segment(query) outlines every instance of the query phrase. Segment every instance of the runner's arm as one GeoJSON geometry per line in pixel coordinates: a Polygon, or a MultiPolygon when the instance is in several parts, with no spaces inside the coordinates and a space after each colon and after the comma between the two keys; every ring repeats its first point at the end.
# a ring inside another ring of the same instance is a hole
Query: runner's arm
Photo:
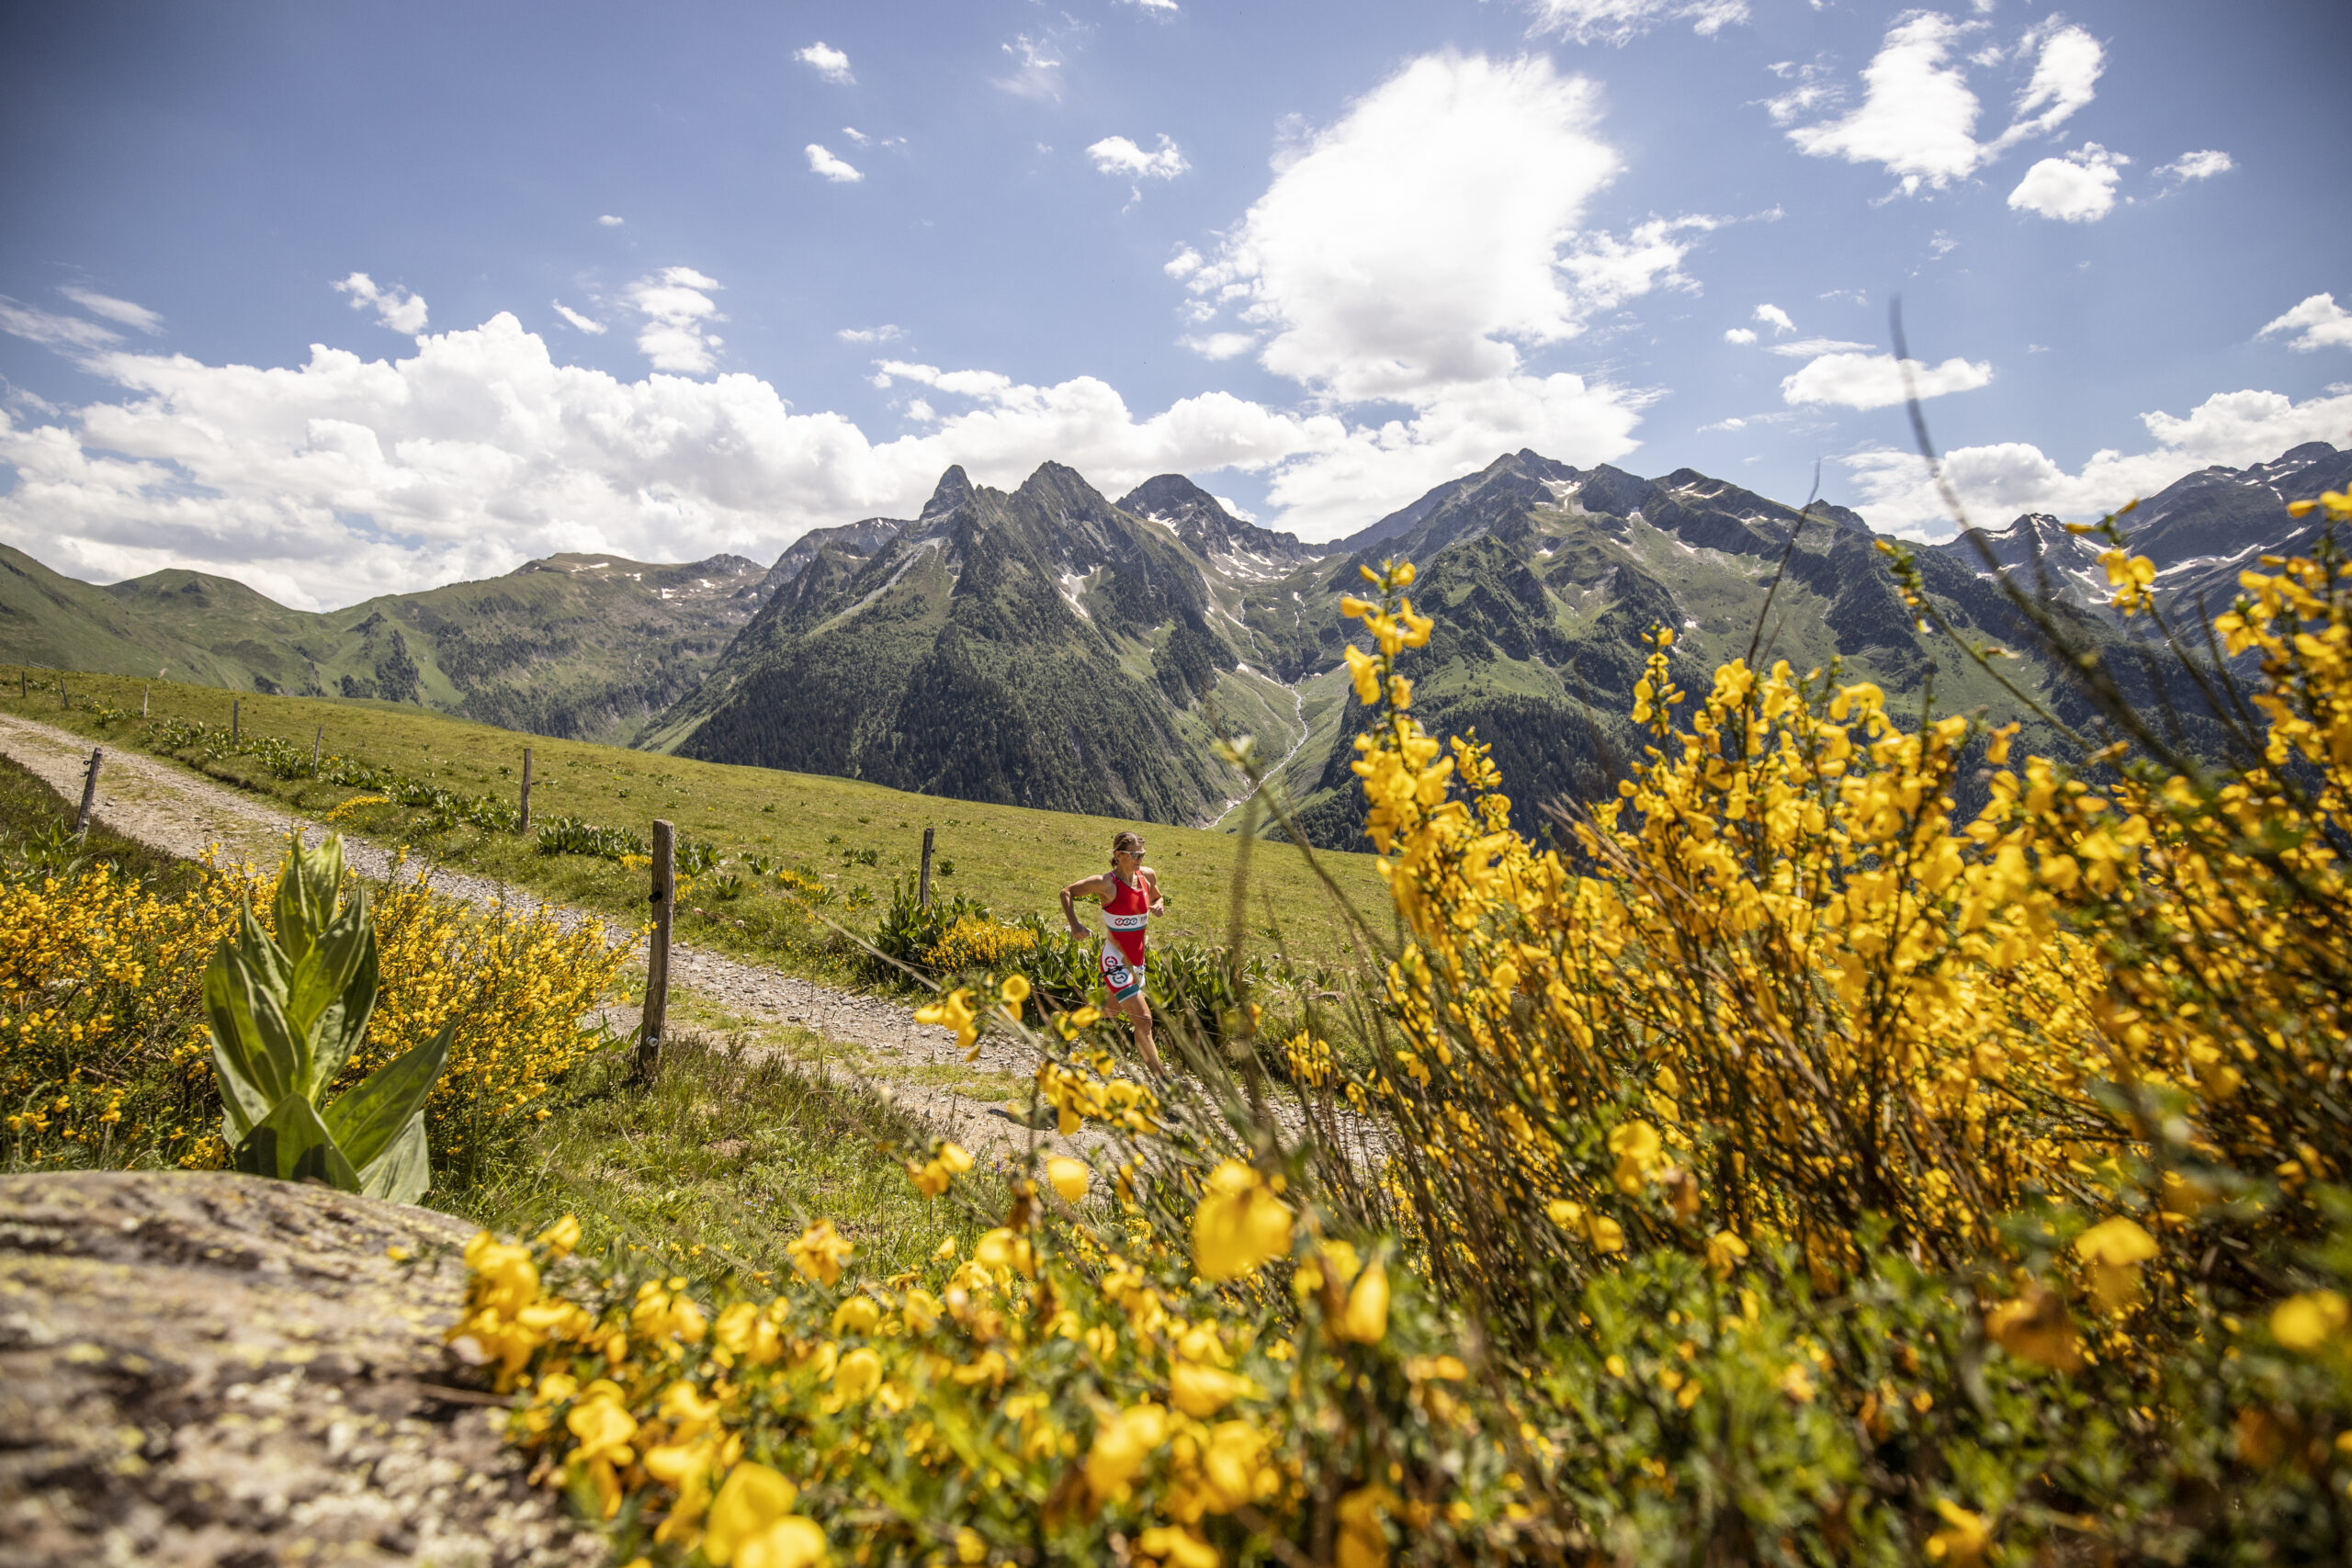
{"type": "Polygon", "coordinates": [[[1148,885],[1151,899],[1148,911],[1155,916],[1165,913],[1166,900],[1159,884],[1156,872],[1148,867],[1138,867],[1139,871],[1148,885]]]}
{"type": "Polygon", "coordinates": [[[1067,924],[1073,934],[1082,939],[1091,934],[1075,914],[1074,898],[1090,897],[1099,900],[1105,897],[1102,876],[1097,875],[1072,884],[1061,890],[1060,902],[1067,924]]]}

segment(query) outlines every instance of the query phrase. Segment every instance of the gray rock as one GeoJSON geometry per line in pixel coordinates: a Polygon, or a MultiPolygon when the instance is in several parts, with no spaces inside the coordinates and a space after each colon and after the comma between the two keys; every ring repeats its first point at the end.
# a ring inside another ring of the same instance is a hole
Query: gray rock
{"type": "Polygon", "coordinates": [[[571,1523],[556,1493],[532,1487],[502,1435],[503,1410],[440,1340],[462,1303],[465,1271],[458,1253],[473,1227],[448,1216],[308,1186],[217,1172],[89,1172],[0,1178],[0,1535],[10,1564],[268,1564],[590,1565],[605,1558],[601,1538],[571,1523]],[[405,1266],[386,1257],[396,1245],[415,1255],[405,1266]]]}

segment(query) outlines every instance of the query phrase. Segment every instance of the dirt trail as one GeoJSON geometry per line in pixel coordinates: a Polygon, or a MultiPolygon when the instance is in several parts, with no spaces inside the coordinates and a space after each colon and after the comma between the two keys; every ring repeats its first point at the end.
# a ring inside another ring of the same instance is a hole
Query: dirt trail
{"type": "MultiPolygon", "coordinates": [[[[1009,1104],[989,1104],[954,1090],[953,1081],[1003,1090],[1002,1074],[1028,1078],[1036,1062],[1025,1045],[1006,1038],[983,1039],[978,1059],[967,1065],[949,1031],[917,1022],[906,1005],[787,976],[765,966],[673,942],[673,1026],[684,992],[729,1022],[747,1022],[758,1043],[880,1088],[945,1135],[976,1150],[1025,1142],[1026,1092],[1009,1104]],[[813,1051],[790,1040],[792,1030],[808,1030],[820,1043],[813,1051]]],[[[95,817],[112,831],[182,858],[275,865],[289,830],[320,831],[318,823],[136,750],[107,747],[95,817]]],[[[91,743],[85,738],[36,721],[0,714],[0,752],[31,771],[70,801],[78,801],[91,743]]],[[[401,874],[428,878],[435,889],[481,906],[546,911],[569,929],[594,920],[619,939],[609,917],[541,898],[526,889],[424,862],[412,853],[401,874]]],[[[387,882],[400,863],[387,848],[345,831],[346,854],[361,877],[387,882]]],[[[619,1032],[635,1028],[636,1008],[616,1006],[601,1016],[619,1032]]]]}

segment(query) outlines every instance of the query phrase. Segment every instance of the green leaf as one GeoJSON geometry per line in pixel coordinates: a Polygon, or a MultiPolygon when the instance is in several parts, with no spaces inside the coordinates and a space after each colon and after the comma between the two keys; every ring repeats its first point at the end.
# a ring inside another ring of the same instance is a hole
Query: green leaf
{"type": "Polygon", "coordinates": [[[289,1093],[235,1146],[234,1168],[245,1173],[290,1180],[315,1179],[346,1191],[361,1190],[357,1173],[306,1098],[289,1093]]]}
{"type": "Polygon", "coordinates": [[[359,1168],[360,1188],[364,1194],[404,1204],[413,1204],[424,1195],[431,1183],[423,1111],[418,1111],[374,1160],[359,1168]]]}
{"type": "Polygon", "coordinates": [[[429,1090],[441,1073],[452,1043],[458,1021],[453,1017],[431,1041],[417,1045],[378,1070],[367,1081],[344,1094],[325,1111],[325,1123],[341,1145],[358,1165],[370,1165],[400,1134],[403,1126],[421,1111],[429,1090]]]}
{"type": "Polygon", "coordinates": [[[308,955],[331,920],[345,870],[345,858],[339,836],[329,836],[317,850],[305,850],[298,831],[289,835],[288,853],[277,893],[274,911],[278,942],[289,960],[298,962],[308,955]]]}
{"type": "Polygon", "coordinates": [[[232,1148],[266,1117],[274,1100],[244,1073],[240,1054],[225,1048],[216,1029],[211,1051],[217,1083],[224,1107],[223,1138],[232,1148]]]}
{"type": "MultiPolygon", "coordinates": [[[[232,1055],[244,1080],[257,1090],[263,1102],[271,1105],[300,1087],[309,1054],[306,1043],[293,1032],[282,1010],[283,986],[271,984],[282,971],[264,955],[259,964],[250,943],[242,940],[218,948],[204,976],[204,999],[216,1049],[232,1055]]],[[[249,909],[243,919],[252,926],[249,909]]]]}
{"type": "MultiPolygon", "coordinates": [[[[363,911],[356,964],[344,981],[340,995],[325,1006],[314,1022],[311,1036],[313,1094],[322,1090],[340,1073],[362,1040],[376,1004],[379,988],[379,951],[371,921],[363,911]]],[[[341,940],[332,930],[322,949],[341,940]]]]}

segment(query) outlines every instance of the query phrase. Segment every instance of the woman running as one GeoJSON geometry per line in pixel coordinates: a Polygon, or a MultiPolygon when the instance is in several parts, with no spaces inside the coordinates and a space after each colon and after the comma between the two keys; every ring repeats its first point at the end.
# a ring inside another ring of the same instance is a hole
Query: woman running
{"type": "Polygon", "coordinates": [[[1101,900],[1109,934],[1101,948],[1100,967],[1114,1010],[1128,1017],[1144,1059],[1154,1073],[1164,1071],[1154,1043],[1150,1009],[1145,993],[1146,929],[1149,916],[1163,913],[1166,907],[1155,873],[1142,863],[1144,843],[1137,833],[1124,830],[1114,837],[1110,872],[1074,883],[1061,891],[1061,904],[1069,930],[1082,941],[1092,936],[1075,913],[1073,900],[1082,897],[1101,900]]]}

